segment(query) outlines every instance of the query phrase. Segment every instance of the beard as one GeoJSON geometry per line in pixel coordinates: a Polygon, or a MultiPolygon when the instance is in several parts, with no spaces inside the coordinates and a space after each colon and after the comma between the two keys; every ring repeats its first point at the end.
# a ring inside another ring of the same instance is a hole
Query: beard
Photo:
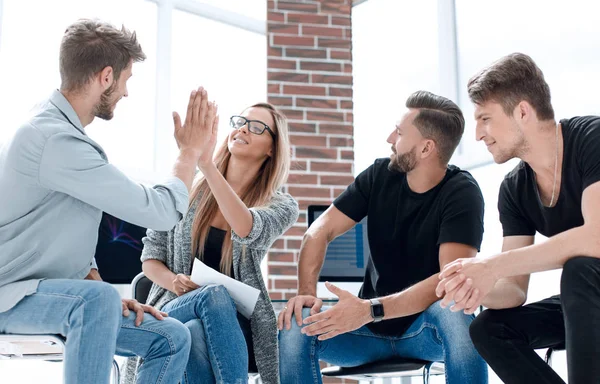
{"type": "Polygon", "coordinates": [[[110,120],[114,117],[113,108],[116,102],[111,100],[111,97],[114,93],[116,89],[116,81],[105,91],[104,91],[98,104],[94,108],[94,116],[100,118],[104,120],[110,120]]]}
{"type": "Polygon", "coordinates": [[[402,172],[407,173],[411,171],[415,168],[417,164],[416,147],[413,147],[410,151],[400,154],[395,153],[395,155],[391,157],[391,161],[388,165],[388,169],[391,171],[402,172]]]}

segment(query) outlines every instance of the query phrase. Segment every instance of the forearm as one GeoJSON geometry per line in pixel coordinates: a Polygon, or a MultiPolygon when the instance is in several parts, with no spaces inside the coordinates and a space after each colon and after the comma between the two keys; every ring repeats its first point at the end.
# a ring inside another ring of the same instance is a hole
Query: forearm
{"type": "Polygon", "coordinates": [[[503,252],[485,260],[488,263],[496,276],[499,279],[555,269],[562,268],[565,262],[573,257],[578,256],[600,257],[600,242],[598,236],[585,226],[580,226],[561,233],[550,238],[545,242],[503,252]]]}
{"type": "Polygon", "coordinates": [[[245,204],[231,187],[222,174],[218,170],[215,165],[212,163],[201,170],[208,183],[212,193],[214,195],[220,210],[226,220],[237,235],[243,238],[249,235],[251,231],[253,223],[252,215],[245,204]]]}
{"type": "Polygon", "coordinates": [[[385,316],[384,319],[398,318],[408,316],[422,312],[439,299],[436,295],[435,290],[439,280],[438,275],[436,274],[420,282],[401,292],[384,297],[379,299],[384,307],[385,316]]]}
{"type": "Polygon", "coordinates": [[[142,269],[144,273],[149,279],[163,288],[173,292],[173,282],[176,278],[176,274],[169,270],[167,266],[160,261],[156,260],[147,260],[142,263],[142,269]]]}
{"type": "Polygon", "coordinates": [[[188,191],[190,191],[192,187],[193,182],[196,171],[196,166],[198,155],[190,150],[181,150],[173,168],[172,174],[176,177],[183,181],[186,186],[188,191]]]}
{"type": "Polygon", "coordinates": [[[518,307],[524,304],[527,298],[527,294],[515,283],[506,279],[500,279],[495,285],[493,289],[483,300],[482,305],[491,309],[502,309],[518,307]]]}
{"type": "Polygon", "coordinates": [[[299,258],[298,271],[298,294],[316,296],[316,286],[318,281],[318,277],[323,264],[324,258],[328,243],[327,238],[321,234],[317,233],[311,233],[310,229],[304,236],[299,258]]]}

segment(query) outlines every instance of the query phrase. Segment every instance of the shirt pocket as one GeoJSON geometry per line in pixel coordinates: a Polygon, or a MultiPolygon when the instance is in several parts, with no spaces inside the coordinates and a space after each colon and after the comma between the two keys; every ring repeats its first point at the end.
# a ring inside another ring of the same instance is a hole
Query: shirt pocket
{"type": "Polygon", "coordinates": [[[11,275],[11,280],[16,281],[22,278],[20,269],[24,266],[34,261],[40,257],[40,253],[32,250],[25,253],[17,257],[4,266],[0,267],[0,281],[5,277],[11,275]]]}

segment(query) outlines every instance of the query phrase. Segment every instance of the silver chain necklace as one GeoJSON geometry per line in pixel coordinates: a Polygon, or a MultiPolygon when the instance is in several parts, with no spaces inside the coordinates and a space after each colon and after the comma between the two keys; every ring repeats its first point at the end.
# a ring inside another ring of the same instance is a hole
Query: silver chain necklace
{"type": "Polygon", "coordinates": [[[554,203],[556,187],[556,183],[558,166],[558,156],[559,152],[558,135],[558,128],[559,124],[557,124],[556,127],[556,136],[555,134],[556,142],[556,154],[555,158],[554,175],[553,185],[552,192],[551,200],[549,206],[550,207],[552,207],[554,203]]]}

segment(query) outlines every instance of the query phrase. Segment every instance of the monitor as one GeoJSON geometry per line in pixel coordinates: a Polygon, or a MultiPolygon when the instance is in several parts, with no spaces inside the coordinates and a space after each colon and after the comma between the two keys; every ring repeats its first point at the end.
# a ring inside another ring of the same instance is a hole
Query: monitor
{"type": "Polygon", "coordinates": [[[103,280],[112,284],[130,284],[133,279],[138,273],[142,271],[140,259],[143,247],[142,238],[146,236],[146,229],[129,223],[114,217],[104,212],[103,214],[99,229],[95,258],[98,265],[99,272],[103,280]]]}
{"type": "MultiPolygon", "coordinates": [[[[319,281],[342,282],[363,282],[366,268],[370,255],[367,233],[367,216],[362,221],[358,223],[350,230],[334,239],[328,246],[326,253],[325,260],[319,277],[319,281]]],[[[308,207],[308,227],[330,206],[324,205],[312,205],[308,207]]]]}

